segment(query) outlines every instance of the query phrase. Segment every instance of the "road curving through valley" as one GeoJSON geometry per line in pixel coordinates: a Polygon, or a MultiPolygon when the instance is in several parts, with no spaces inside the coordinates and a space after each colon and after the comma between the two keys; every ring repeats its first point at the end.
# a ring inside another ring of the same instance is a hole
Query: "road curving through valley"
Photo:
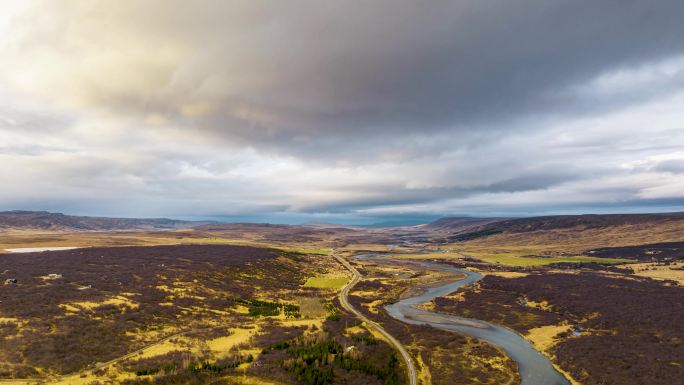
{"type": "Polygon", "coordinates": [[[386,331],[378,324],[368,318],[352,306],[348,301],[348,294],[352,287],[360,280],[361,276],[357,270],[343,258],[334,254],[335,259],[354,275],[352,278],[341,290],[339,297],[342,307],[354,314],[358,318],[364,322],[367,326],[375,330],[385,337],[389,342],[401,355],[407,369],[407,374],[410,385],[417,385],[417,373],[412,358],[400,342],[386,331]]]}

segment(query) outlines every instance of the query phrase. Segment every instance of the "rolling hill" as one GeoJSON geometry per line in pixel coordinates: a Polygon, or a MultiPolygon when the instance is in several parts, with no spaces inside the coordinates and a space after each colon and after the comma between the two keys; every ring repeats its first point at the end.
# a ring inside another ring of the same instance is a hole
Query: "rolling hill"
{"type": "Polygon", "coordinates": [[[547,246],[563,244],[566,249],[581,251],[596,247],[625,246],[664,242],[675,242],[684,240],[684,213],[661,213],[657,214],[602,214],[547,216],[495,220],[480,224],[455,221],[448,218],[437,221],[424,227],[434,238],[449,243],[463,243],[494,246],[499,245],[518,246],[542,245],[547,246]]]}
{"type": "Polygon", "coordinates": [[[67,215],[60,213],[54,213],[43,211],[6,211],[0,213],[0,230],[30,230],[53,231],[107,231],[130,230],[160,230],[186,228],[209,223],[177,220],[163,218],[119,218],[76,216],[67,215]]]}

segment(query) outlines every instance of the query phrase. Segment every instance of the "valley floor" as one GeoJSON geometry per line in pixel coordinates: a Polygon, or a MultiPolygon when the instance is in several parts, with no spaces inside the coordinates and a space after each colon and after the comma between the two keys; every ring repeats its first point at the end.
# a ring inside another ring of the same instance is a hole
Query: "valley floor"
{"type": "Polygon", "coordinates": [[[526,338],[575,384],[671,384],[684,377],[684,336],[679,326],[684,322],[684,290],[681,286],[682,260],[677,242],[652,245],[616,246],[578,250],[574,243],[566,250],[559,244],[503,245],[501,235],[463,242],[434,242],[427,233],[410,230],[310,230],[229,225],[225,228],[155,232],[75,233],[15,232],[0,238],[0,247],[8,249],[42,247],[82,247],[41,252],[0,254],[0,327],[0,383],[111,384],[407,384],[408,378],[401,356],[386,338],[340,306],[337,294],[352,276],[332,255],[344,256],[360,272],[360,280],[349,293],[349,302],[398,341],[410,355],[420,384],[519,384],[517,365],[497,346],[457,333],[425,326],[405,324],[387,315],[384,306],[432,287],[463,278],[457,274],[421,267],[409,260],[427,260],[485,274],[484,280],[422,305],[425,309],[487,321],[510,328],[526,338]],[[383,255],[397,262],[380,264],[349,257],[367,253],[383,255]]]}

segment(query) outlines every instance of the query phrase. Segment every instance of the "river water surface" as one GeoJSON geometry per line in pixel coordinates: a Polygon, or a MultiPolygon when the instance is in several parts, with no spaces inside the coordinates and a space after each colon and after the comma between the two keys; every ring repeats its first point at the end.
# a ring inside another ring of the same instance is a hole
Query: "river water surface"
{"type": "MultiPolygon", "coordinates": [[[[385,307],[389,314],[394,318],[409,324],[425,324],[444,330],[454,330],[466,335],[486,341],[501,348],[513,360],[517,363],[521,378],[521,385],[570,385],[569,381],[553,367],[549,359],[534,348],[531,343],[515,332],[507,328],[484,321],[439,313],[432,312],[417,308],[416,305],[428,302],[437,297],[441,297],[456,291],[461,287],[474,283],[482,279],[482,275],[475,272],[419,261],[410,262],[427,268],[451,271],[464,274],[466,278],[441,286],[427,289],[419,295],[405,299],[385,307]]],[[[362,259],[371,259],[383,263],[383,259],[366,256],[358,256],[362,259]]]]}

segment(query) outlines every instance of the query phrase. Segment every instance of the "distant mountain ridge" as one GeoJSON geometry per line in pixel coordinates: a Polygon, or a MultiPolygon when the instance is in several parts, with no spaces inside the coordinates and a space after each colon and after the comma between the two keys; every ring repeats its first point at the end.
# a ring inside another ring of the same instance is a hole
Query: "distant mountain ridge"
{"type": "Polygon", "coordinates": [[[500,218],[496,217],[490,218],[462,217],[444,217],[425,225],[425,228],[433,230],[440,230],[463,231],[469,229],[507,220],[511,218],[500,218]]]}
{"type": "Polygon", "coordinates": [[[647,224],[655,222],[676,221],[680,221],[684,220],[684,212],[676,213],[634,214],[594,214],[572,215],[543,216],[535,217],[509,219],[492,223],[486,226],[487,229],[511,233],[521,233],[545,230],[553,230],[580,227],[584,229],[591,229],[611,227],[615,226],[647,224]]]}
{"type": "Polygon", "coordinates": [[[684,229],[684,212],[676,212],[674,213],[627,214],[599,214],[563,215],[515,218],[443,218],[425,226],[425,229],[433,231],[447,237],[451,241],[465,241],[500,234],[521,234],[548,231],[558,231],[570,229],[579,230],[596,230],[628,226],[643,228],[651,226],[671,226],[684,229]]]}
{"type": "Polygon", "coordinates": [[[55,213],[44,211],[24,211],[17,210],[0,212],[0,229],[5,230],[15,229],[20,230],[69,231],[110,231],[133,230],[166,230],[193,227],[213,222],[198,222],[178,220],[163,218],[119,218],[103,217],[73,216],[60,213],[55,213]]]}
{"type": "Polygon", "coordinates": [[[299,226],[307,228],[316,229],[357,229],[362,228],[361,226],[349,225],[345,225],[333,223],[325,222],[306,222],[299,225],[299,226]]]}

